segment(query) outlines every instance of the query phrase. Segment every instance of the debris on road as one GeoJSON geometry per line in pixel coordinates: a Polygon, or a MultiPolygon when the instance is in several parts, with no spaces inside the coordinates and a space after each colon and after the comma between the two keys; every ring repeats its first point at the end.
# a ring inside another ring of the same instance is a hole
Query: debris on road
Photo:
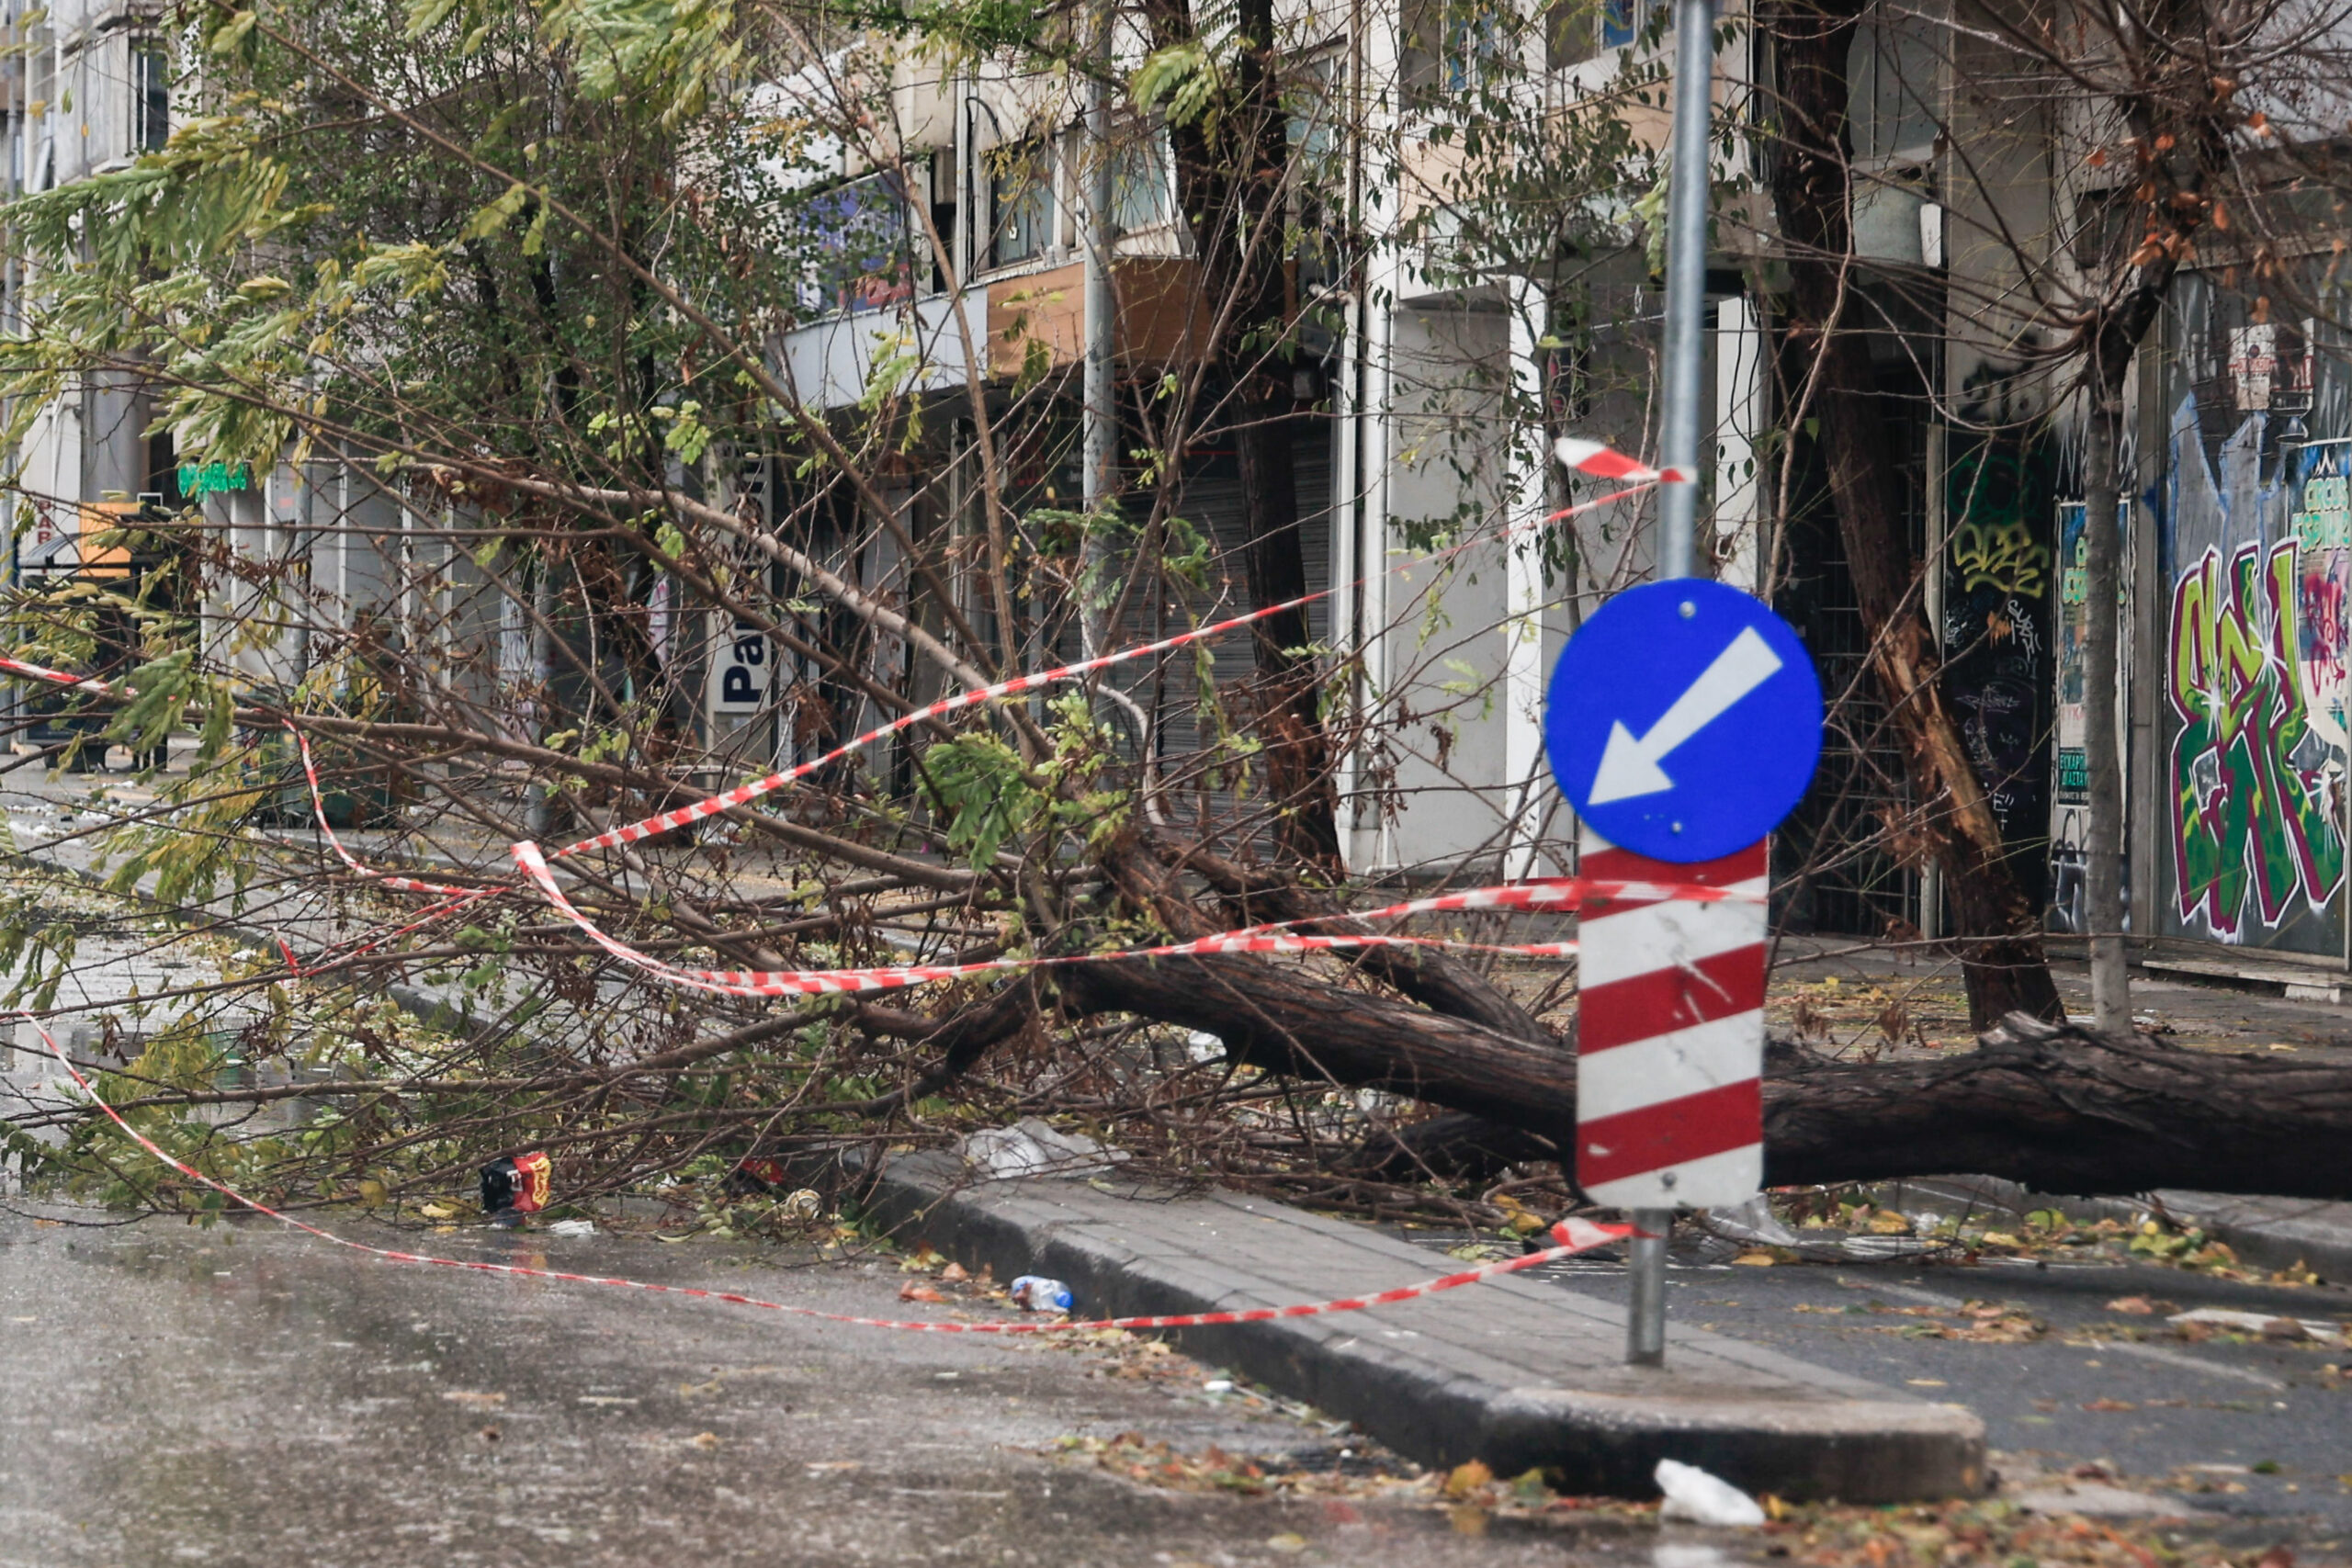
{"type": "Polygon", "coordinates": [[[1060,1280],[1036,1276],[1020,1276],[1010,1286],[1011,1299],[1024,1311],[1066,1314],[1073,1310],[1075,1297],[1069,1288],[1060,1280]]]}
{"type": "Polygon", "coordinates": [[[988,1179],[1000,1180],[1033,1176],[1081,1177],[1103,1173],[1130,1157],[1126,1151],[1109,1149],[1093,1138],[1061,1132],[1039,1117],[1025,1117],[1008,1127],[986,1129],[968,1134],[957,1146],[965,1161],[988,1179]]]}
{"type": "Polygon", "coordinates": [[[1660,1517],[1723,1527],[1749,1527],[1764,1525],[1768,1517],[1764,1507],[1744,1492],[1702,1469],[1670,1460],[1659,1460],[1653,1474],[1665,1498],[1660,1517]]]}
{"type": "Polygon", "coordinates": [[[2171,1314],[2165,1320],[2181,1337],[2198,1341],[2217,1333],[2237,1334],[2267,1340],[2291,1342],[2311,1341],[2336,1345],[2346,1344],[2347,1331],[2345,1325],[2320,1319],[2307,1319],[2254,1312],[2218,1308],[2202,1308],[2171,1314]]]}

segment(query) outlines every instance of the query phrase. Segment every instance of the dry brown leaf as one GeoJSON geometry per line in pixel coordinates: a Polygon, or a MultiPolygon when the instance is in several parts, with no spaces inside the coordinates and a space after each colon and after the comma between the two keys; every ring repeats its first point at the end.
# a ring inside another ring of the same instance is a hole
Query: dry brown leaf
{"type": "Polygon", "coordinates": [[[1492,1470],[1481,1461],[1473,1460],[1454,1468],[1450,1472],[1444,1483],[1445,1495],[1453,1498],[1463,1498],[1491,1483],[1494,1478],[1492,1470]]]}

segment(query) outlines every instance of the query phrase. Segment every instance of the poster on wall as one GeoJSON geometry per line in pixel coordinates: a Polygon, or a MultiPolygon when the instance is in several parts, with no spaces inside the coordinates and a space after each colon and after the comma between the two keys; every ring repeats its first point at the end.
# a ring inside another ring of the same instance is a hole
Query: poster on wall
{"type": "MultiPolygon", "coordinates": [[[[2055,654],[2057,699],[2052,788],[2050,925],[2052,931],[2079,933],[2086,931],[2088,762],[2086,683],[2089,583],[2084,502],[2062,502],[2057,510],[2058,598],[2055,654]]],[[[2120,755],[2128,744],[2129,637],[2119,649],[2115,744],[2120,755]]],[[[2119,558],[2128,560],[2132,505],[2128,500],[2118,504],[2119,558]]],[[[2132,625],[2128,576],[2116,585],[2119,627],[2132,625]]],[[[2121,929],[2129,930],[2129,850],[2122,881],[2126,901],[2121,929]]]]}
{"type": "Polygon", "coordinates": [[[2180,936],[2338,956],[2345,949],[2338,905],[2346,876],[2346,735],[2345,703],[2347,590],[2352,590],[2352,527],[2347,527],[2346,462],[2346,419],[2343,387],[2312,371],[2305,346],[2211,319],[2213,311],[2234,305],[2197,286],[2183,299],[2188,353],[2173,370],[2163,558],[2167,580],[2161,678],[2166,725],[2164,772],[2167,928],[2180,936]]]}

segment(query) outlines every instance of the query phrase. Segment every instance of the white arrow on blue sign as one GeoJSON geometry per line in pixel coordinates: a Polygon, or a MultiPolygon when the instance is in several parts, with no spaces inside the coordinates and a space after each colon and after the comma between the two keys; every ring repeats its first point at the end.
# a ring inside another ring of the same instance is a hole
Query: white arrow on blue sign
{"type": "Polygon", "coordinates": [[[1707,579],[1674,579],[1621,592],[1602,606],[1572,637],[1555,668],[1546,705],[1546,747],[1556,778],[1579,816],[1611,842],[1658,860],[1688,864],[1715,859],[1764,839],[1799,801],[1814,774],[1821,745],[1823,703],[1811,658],[1791,627],[1754,596],[1707,579]]]}

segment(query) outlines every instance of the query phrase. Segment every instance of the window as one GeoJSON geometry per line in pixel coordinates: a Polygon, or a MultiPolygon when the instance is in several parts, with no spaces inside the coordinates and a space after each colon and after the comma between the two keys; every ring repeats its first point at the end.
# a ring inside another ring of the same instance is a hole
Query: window
{"type": "Polygon", "coordinates": [[[1599,55],[1632,47],[1637,42],[1648,16],[1644,0],[1552,0],[1542,11],[1547,67],[1556,72],[1595,58],[1599,55]]]}
{"type": "Polygon", "coordinates": [[[915,295],[914,238],[903,185],[896,172],[884,172],[847,182],[816,196],[808,209],[817,255],[814,287],[806,301],[814,309],[876,310],[903,302],[915,295]]]}
{"type": "Polygon", "coordinates": [[[1163,153],[1163,138],[1156,129],[1130,128],[1131,133],[1117,145],[1113,153],[1113,194],[1111,218],[1114,233],[1126,235],[1168,222],[1171,213],[1168,172],[1163,153]]]}
{"type": "Polygon", "coordinates": [[[1849,52],[1849,116],[1854,153],[1863,159],[1920,158],[1930,150],[1938,130],[1934,109],[1939,62],[1936,41],[1916,19],[1872,13],[1856,28],[1849,52]]]}
{"type": "Polygon", "coordinates": [[[1508,51],[1507,31],[1492,0],[1408,0],[1403,72],[1408,97],[1422,104],[1474,91],[1490,83],[1508,51]]]}
{"type": "Polygon", "coordinates": [[[132,154],[160,151],[166,145],[170,133],[170,64],[168,53],[158,40],[134,39],[130,44],[131,122],[130,146],[132,154]]]}
{"type": "Polygon", "coordinates": [[[990,156],[991,265],[1003,265],[1038,256],[1046,251],[1052,234],[1055,217],[1052,161],[1048,143],[1040,139],[999,148],[990,156]]]}

